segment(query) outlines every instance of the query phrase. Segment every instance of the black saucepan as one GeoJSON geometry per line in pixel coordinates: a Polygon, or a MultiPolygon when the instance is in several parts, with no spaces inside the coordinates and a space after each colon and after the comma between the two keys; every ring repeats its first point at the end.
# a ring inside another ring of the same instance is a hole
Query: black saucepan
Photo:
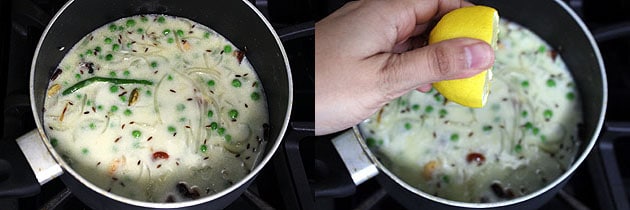
{"type": "MultiPolygon", "coordinates": [[[[142,209],[163,208],[186,209],[222,209],[238,197],[249,185],[254,178],[271,158],[280,144],[287,127],[292,105],[292,80],[288,60],[281,42],[275,31],[259,11],[248,0],[231,0],[227,1],[211,0],[117,0],[103,1],[71,0],[65,4],[53,18],[44,31],[35,52],[31,68],[30,94],[33,113],[38,129],[18,139],[19,144],[41,183],[63,172],[61,178],[71,191],[86,204],[95,209],[142,209]],[[49,142],[43,129],[43,109],[45,94],[52,72],[64,56],[82,37],[106,23],[122,18],[139,14],[163,14],[188,18],[211,28],[224,36],[240,49],[246,49],[246,56],[258,74],[262,82],[268,101],[269,120],[270,128],[267,137],[268,144],[264,151],[264,157],[246,177],[225,190],[210,196],[191,201],[165,204],[159,203],[142,202],[115,195],[97,187],[83,178],[67,165],[55,151],[49,142]]],[[[0,176],[5,182],[0,187],[0,196],[18,196],[36,193],[39,187],[27,183],[32,182],[37,183],[31,172],[14,173],[0,176]]],[[[22,158],[23,164],[0,161],[0,169],[17,168],[27,165],[22,158]]],[[[14,148],[3,147],[3,150],[18,150],[14,148]]]]}
{"type": "Polygon", "coordinates": [[[372,152],[367,147],[359,130],[356,126],[335,140],[334,143],[352,175],[353,181],[357,184],[375,175],[380,184],[388,191],[389,195],[409,209],[456,209],[479,208],[500,209],[504,208],[523,209],[535,209],[544,204],[558,192],[577,168],[582,164],[597,141],[604,119],[607,102],[607,82],[603,62],[596,43],[588,29],[576,14],[564,3],[560,0],[551,1],[547,0],[516,1],[506,0],[480,0],[473,3],[491,6],[497,9],[501,17],[518,23],[528,28],[546,40],[554,49],[558,50],[571,72],[577,84],[578,90],[582,98],[583,119],[584,123],[579,132],[580,147],[575,160],[569,169],[543,188],[525,196],[506,201],[491,203],[472,203],[460,202],[444,199],[421,191],[404,182],[379,162],[372,152]]]}

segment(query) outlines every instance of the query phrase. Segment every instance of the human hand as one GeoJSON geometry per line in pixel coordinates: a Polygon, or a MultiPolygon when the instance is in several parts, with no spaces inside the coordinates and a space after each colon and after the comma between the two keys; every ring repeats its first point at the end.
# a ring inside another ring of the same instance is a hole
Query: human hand
{"type": "Polygon", "coordinates": [[[454,39],[420,47],[427,39],[419,36],[427,31],[430,24],[451,10],[472,4],[459,0],[364,0],[349,3],[317,23],[315,32],[316,104],[315,111],[316,135],[328,134],[348,128],[359,123],[373,114],[388,102],[412,90],[429,91],[432,83],[438,81],[471,77],[492,66],[494,61],[494,52],[490,45],[480,40],[465,38],[454,39]]]}

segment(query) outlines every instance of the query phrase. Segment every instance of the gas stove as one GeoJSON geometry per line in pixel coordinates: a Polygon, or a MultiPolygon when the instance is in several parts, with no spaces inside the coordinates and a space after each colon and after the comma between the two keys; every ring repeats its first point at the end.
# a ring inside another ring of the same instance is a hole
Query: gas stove
{"type": "MultiPolygon", "coordinates": [[[[335,135],[313,137],[314,121],[314,23],[344,4],[345,0],[309,1],[271,0],[267,1],[251,0],[265,15],[280,34],[285,34],[282,39],[290,61],[294,86],[294,102],[290,125],[283,143],[272,160],[243,195],[226,209],[373,209],[404,209],[373,178],[357,187],[346,184],[348,178],[341,171],[346,170],[336,156],[338,156],[330,141],[335,135]]],[[[630,5],[623,1],[566,0],[579,13],[598,39],[607,70],[609,86],[609,100],[605,127],[595,148],[585,163],[579,168],[559,194],[540,209],[629,209],[630,167],[621,167],[621,163],[630,162],[630,155],[624,151],[630,150],[630,113],[625,110],[630,101],[630,73],[625,68],[630,65],[630,24],[625,24],[630,18],[626,12],[630,5]]],[[[8,32],[0,40],[0,92],[2,96],[3,124],[2,141],[11,141],[35,128],[30,106],[28,86],[31,60],[35,47],[44,27],[65,1],[61,0],[8,0],[0,2],[0,29],[8,32]]],[[[91,209],[73,195],[58,178],[42,186],[42,192],[32,197],[16,199],[8,198],[0,199],[1,209],[91,209]]]]}

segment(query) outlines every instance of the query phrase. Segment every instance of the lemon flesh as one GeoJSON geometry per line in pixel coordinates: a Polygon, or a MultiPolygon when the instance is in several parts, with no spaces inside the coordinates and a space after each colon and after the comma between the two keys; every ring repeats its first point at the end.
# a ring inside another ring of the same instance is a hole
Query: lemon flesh
{"type": "MultiPolygon", "coordinates": [[[[498,28],[499,18],[498,13],[495,9],[485,6],[470,6],[456,9],[446,14],[442,18],[432,30],[429,36],[429,44],[436,43],[445,40],[457,38],[473,38],[482,40],[488,43],[494,48],[498,37],[498,28]]],[[[434,88],[444,96],[447,100],[452,101],[464,106],[475,108],[480,108],[485,105],[489,92],[490,81],[492,77],[492,67],[474,76],[468,78],[442,81],[433,83],[434,88]]]]}

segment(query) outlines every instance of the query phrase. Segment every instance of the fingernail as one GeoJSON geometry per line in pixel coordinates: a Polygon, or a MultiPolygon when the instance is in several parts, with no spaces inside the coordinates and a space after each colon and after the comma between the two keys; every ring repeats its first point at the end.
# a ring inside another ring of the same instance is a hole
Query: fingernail
{"type": "Polygon", "coordinates": [[[467,69],[472,69],[489,68],[489,66],[493,57],[492,54],[492,50],[490,46],[484,43],[478,43],[464,47],[465,56],[467,69]]]}

